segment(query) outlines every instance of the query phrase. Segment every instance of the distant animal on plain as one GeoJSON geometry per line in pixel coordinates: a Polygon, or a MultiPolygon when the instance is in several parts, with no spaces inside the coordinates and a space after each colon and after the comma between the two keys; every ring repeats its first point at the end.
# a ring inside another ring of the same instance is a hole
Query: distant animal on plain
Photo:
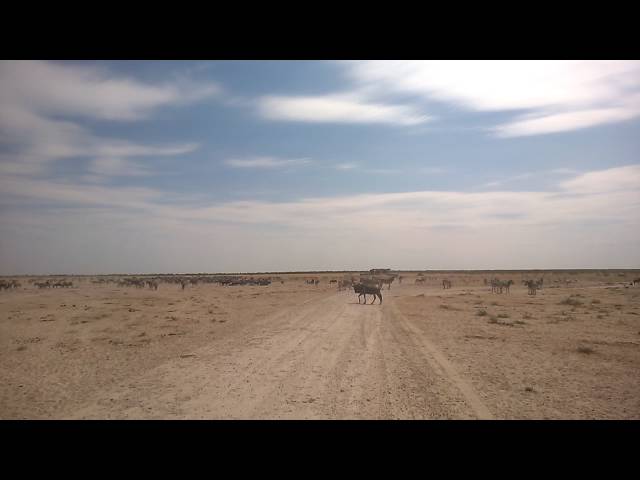
{"type": "Polygon", "coordinates": [[[443,289],[450,289],[451,287],[451,281],[447,279],[443,279],[442,284],[443,285],[443,289]]]}
{"type": "Polygon", "coordinates": [[[491,280],[491,285],[492,293],[503,293],[503,290],[507,291],[506,292],[506,293],[510,293],[510,285],[514,284],[513,280],[503,281],[502,281],[497,278],[495,278],[491,280]]]}
{"type": "Polygon", "coordinates": [[[534,280],[527,280],[523,282],[528,288],[528,294],[531,295],[536,295],[536,292],[539,287],[540,284],[534,280]]]}
{"type": "Polygon", "coordinates": [[[381,289],[378,287],[361,283],[353,285],[354,292],[358,294],[358,302],[360,305],[360,297],[364,295],[364,304],[366,304],[366,295],[368,294],[374,297],[371,303],[372,305],[375,301],[376,297],[379,298],[380,304],[382,303],[382,298],[381,289]]]}
{"type": "Polygon", "coordinates": [[[382,288],[386,283],[388,285],[388,289],[390,290],[391,284],[395,278],[395,276],[391,275],[390,276],[378,277],[379,282],[382,288]]]}

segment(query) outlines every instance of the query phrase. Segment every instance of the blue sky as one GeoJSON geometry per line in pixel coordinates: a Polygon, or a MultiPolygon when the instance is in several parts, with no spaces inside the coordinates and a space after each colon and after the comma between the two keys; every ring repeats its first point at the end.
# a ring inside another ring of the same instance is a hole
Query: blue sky
{"type": "Polygon", "coordinates": [[[640,62],[541,62],[462,62],[228,61],[4,62],[0,62],[0,259],[0,274],[234,271],[395,268],[640,268],[636,237],[640,227],[640,62]]]}

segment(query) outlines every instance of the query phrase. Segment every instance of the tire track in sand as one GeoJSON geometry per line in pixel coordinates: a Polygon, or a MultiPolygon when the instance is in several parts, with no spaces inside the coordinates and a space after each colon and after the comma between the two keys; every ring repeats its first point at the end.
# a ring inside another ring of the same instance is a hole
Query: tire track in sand
{"type": "Polygon", "coordinates": [[[478,419],[493,419],[493,416],[470,383],[465,380],[456,370],[453,365],[427,337],[404,316],[395,303],[392,298],[387,297],[388,301],[385,305],[385,317],[390,321],[396,320],[412,334],[411,338],[416,342],[423,347],[418,349],[433,369],[443,378],[451,382],[460,392],[464,397],[468,405],[472,408],[478,419]]]}

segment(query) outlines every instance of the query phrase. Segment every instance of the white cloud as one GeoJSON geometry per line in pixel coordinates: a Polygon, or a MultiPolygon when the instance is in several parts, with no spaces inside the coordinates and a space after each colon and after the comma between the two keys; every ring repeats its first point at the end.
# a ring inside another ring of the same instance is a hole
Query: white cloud
{"type": "Polygon", "coordinates": [[[259,111],[266,118],[275,120],[309,122],[340,123],[380,123],[406,126],[419,124],[429,121],[430,117],[409,106],[388,104],[373,102],[352,94],[334,95],[318,96],[267,96],[259,99],[259,111]]]}
{"type": "Polygon", "coordinates": [[[144,145],[117,139],[99,137],[70,118],[80,117],[116,121],[130,121],[144,119],[157,108],[170,105],[179,105],[217,94],[220,88],[213,84],[202,85],[190,83],[185,80],[175,84],[151,85],[113,75],[101,68],[93,66],[71,66],[39,61],[2,61],[0,66],[0,142],[4,148],[17,153],[3,155],[1,170],[10,173],[34,174],[45,171],[53,160],[76,157],[94,157],[91,171],[101,170],[105,175],[110,169],[105,158],[109,158],[112,166],[119,162],[118,174],[125,174],[126,157],[183,155],[198,148],[198,144],[190,143],[167,145],[144,145]]]}
{"type": "Polygon", "coordinates": [[[17,196],[76,203],[81,207],[88,205],[116,206],[143,209],[156,216],[187,220],[284,225],[293,227],[341,229],[346,228],[431,228],[441,226],[484,227],[511,224],[537,225],[556,222],[567,223],[588,220],[640,220],[637,205],[640,201],[640,164],[583,174],[559,184],[559,190],[530,192],[490,191],[485,192],[421,191],[396,193],[365,194],[327,198],[309,198],[291,202],[235,201],[201,207],[189,206],[189,198],[181,198],[168,205],[166,195],[153,189],[121,188],[112,190],[101,186],[82,186],[58,182],[30,180],[7,176],[0,179],[0,192],[17,196]],[[164,199],[162,205],[155,203],[160,198],[164,199]]]}
{"type": "Polygon", "coordinates": [[[225,164],[235,168],[248,168],[269,169],[307,165],[313,162],[309,158],[291,159],[280,159],[272,157],[249,157],[251,158],[237,159],[229,159],[225,161],[225,164]]]}
{"type": "Polygon", "coordinates": [[[345,268],[349,265],[367,266],[372,260],[412,269],[426,261],[425,268],[523,268],[565,268],[609,266],[637,267],[640,260],[633,243],[640,224],[640,164],[610,169],[584,173],[558,184],[556,190],[526,192],[492,191],[483,192],[429,191],[351,195],[327,198],[307,198],[286,202],[236,201],[204,204],[201,198],[173,197],[155,189],[85,185],[29,179],[21,176],[0,175],[0,191],[4,203],[16,198],[36,201],[40,208],[32,215],[2,212],[2,221],[8,236],[4,236],[0,262],[4,269],[19,267],[18,258],[31,265],[34,251],[44,251],[37,238],[45,238],[73,263],[65,263],[37,253],[56,272],[74,265],[99,265],[94,271],[113,269],[108,259],[118,262],[123,254],[123,230],[134,245],[153,243],[157,256],[134,247],[123,267],[128,270],[185,270],[178,265],[194,265],[198,271],[227,268],[239,261],[245,270],[304,268],[345,268]],[[88,223],[95,224],[95,241],[100,255],[81,246],[88,223]],[[235,255],[217,253],[213,245],[229,245],[235,255]],[[85,250],[92,256],[76,261],[85,250]],[[166,264],[167,251],[176,263],[166,264]],[[250,251],[250,258],[241,255],[244,249],[250,251]],[[202,261],[214,262],[207,268],[202,261]],[[184,244],[196,247],[185,250],[184,244]]]}
{"type": "Polygon", "coordinates": [[[633,118],[640,115],[640,109],[632,108],[610,108],[606,109],[585,110],[563,113],[555,113],[547,115],[532,117],[523,117],[510,123],[499,126],[493,129],[498,137],[511,137],[535,135],[567,131],[590,127],[597,125],[619,122],[633,118]]]}
{"type": "MultiPolygon", "coordinates": [[[[574,193],[587,194],[613,192],[622,191],[640,193],[640,165],[629,165],[622,167],[618,167],[605,170],[595,171],[586,173],[561,183],[561,188],[574,193]]],[[[636,198],[636,203],[640,200],[640,196],[636,198]]]]}
{"type": "Polygon", "coordinates": [[[358,166],[357,164],[352,162],[347,162],[349,163],[344,163],[338,164],[333,168],[340,170],[351,170],[357,168],[358,166]]]}
{"type": "Polygon", "coordinates": [[[147,175],[151,174],[150,170],[136,163],[127,160],[123,158],[113,157],[103,157],[101,158],[97,158],[91,161],[89,166],[88,171],[98,176],[125,176],[134,176],[147,175]]]}
{"type": "Polygon", "coordinates": [[[135,80],[116,76],[101,68],[94,66],[72,66],[40,61],[1,61],[0,66],[0,102],[4,105],[12,104],[19,105],[24,109],[44,115],[53,114],[74,115],[112,120],[135,120],[148,115],[153,109],[163,106],[193,101],[217,94],[220,88],[215,84],[151,85],[142,83],[135,80]]]}
{"type": "Polygon", "coordinates": [[[640,90],[640,62],[636,61],[363,61],[343,63],[351,76],[361,87],[380,94],[391,92],[416,94],[428,99],[455,103],[465,108],[481,111],[509,111],[526,110],[528,114],[498,127],[497,134],[501,136],[533,135],[584,128],[606,123],[623,121],[640,115],[640,102],[637,95],[640,90]]]}

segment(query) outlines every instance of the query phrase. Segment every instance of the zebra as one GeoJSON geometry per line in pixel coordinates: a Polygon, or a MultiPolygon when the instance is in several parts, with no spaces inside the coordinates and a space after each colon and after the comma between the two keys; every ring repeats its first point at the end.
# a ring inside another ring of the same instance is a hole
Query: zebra
{"type": "Polygon", "coordinates": [[[635,283],[640,283],[640,278],[637,278],[632,281],[634,287],[637,284],[635,283]]]}
{"type": "Polygon", "coordinates": [[[372,305],[375,301],[376,297],[378,297],[380,301],[380,305],[382,303],[382,299],[381,288],[361,283],[353,285],[354,291],[356,293],[358,293],[358,302],[360,305],[360,297],[364,295],[364,304],[366,304],[366,295],[368,294],[373,295],[373,299],[371,303],[372,305]]]}
{"type": "Polygon", "coordinates": [[[491,285],[492,293],[503,293],[503,289],[505,289],[508,294],[509,292],[510,285],[514,284],[513,280],[503,281],[502,281],[497,278],[495,278],[491,280],[491,285]]]}
{"type": "Polygon", "coordinates": [[[531,295],[536,295],[536,292],[539,287],[539,282],[537,282],[533,280],[525,280],[524,283],[528,288],[528,294],[531,295]]]}
{"type": "Polygon", "coordinates": [[[378,280],[381,287],[383,287],[385,283],[386,284],[388,285],[388,289],[390,290],[391,284],[395,278],[395,276],[390,276],[388,277],[379,277],[378,280]]]}
{"type": "Polygon", "coordinates": [[[442,281],[443,289],[446,289],[451,288],[451,281],[447,279],[443,279],[442,281]]]}
{"type": "Polygon", "coordinates": [[[513,280],[507,280],[509,281],[504,281],[500,282],[500,291],[502,294],[502,289],[504,288],[506,292],[506,293],[510,293],[510,285],[514,283],[513,280]]]}

